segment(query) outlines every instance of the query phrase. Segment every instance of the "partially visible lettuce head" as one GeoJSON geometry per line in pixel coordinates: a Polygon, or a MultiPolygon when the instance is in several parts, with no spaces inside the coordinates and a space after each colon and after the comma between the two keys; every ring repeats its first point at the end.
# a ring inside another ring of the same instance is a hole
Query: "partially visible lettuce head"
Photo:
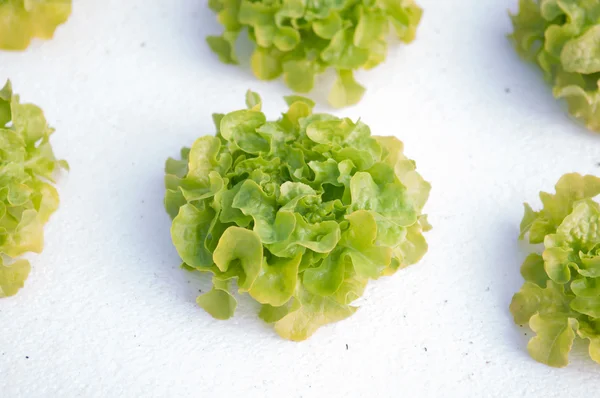
{"type": "Polygon", "coordinates": [[[256,45],[251,58],[251,68],[258,79],[271,80],[283,75],[287,85],[297,93],[308,93],[313,89],[316,75],[332,67],[337,73],[337,78],[329,94],[329,103],[338,108],[358,103],[366,89],[354,80],[353,71],[361,68],[370,69],[385,61],[390,24],[400,40],[408,44],[414,39],[417,26],[421,20],[422,10],[411,0],[340,0],[318,1],[296,0],[209,0],[209,5],[225,29],[221,36],[209,36],[206,41],[224,63],[238,64],[235,52],[235,42],[241,31],[246,27],[250,39],[256,45]]]}
{"type": "Polygon", "coordinates": [[[13,50],[23,50],[27,48],[33,38],[49,39],[53,37],[56,28],[67,20],[71,12],[71,0],[0,0],[0,49],[13,50]]]}
{"type": "Polygon", "coordinates": [[[519,53],[525,58],[537,63],[543,70],[546,78],[553,86],[554,97],[566,99],[571,114],[584,122],[590,130],[600,131],[600,92],[599,88],[600,70],[600,0],[520,0],[520,8],[518,14],[512,16],[514,32],[511,36],[519,53]]]}
{"type": "Polygon", "coordinates": [[[537,335],[529,341],[528,350],[534,359],[551,366],[562,367],[568,365],[568,355],[575,337],[589,340],[589,354],[594,361],[600,363],[600,205],[592,199],[600,193],[600,178],[589,175],[583,176],[574,173],[564,175],[556,185],[556,194],[540,193],[543,209],[535,213],[529,205],[525,203],[525,213],[521,226],[521,238],[527,236],[531,244],[543,244],[542,254],[533,253],[528,256],[522,266],[521,273],[525,280],[523,287],[513,298],[510,309],[517,324],[528,324],[537,335]]]}
{"type": "Polygon", "coordinates": [[[27,260],[16,259],[27,252],[41,253],[43,246],[43,227],[51,215],[58,208],[59,200],[58,193],[52,185],[54,172],[60,167],[68,168],[66,162],[56,160],[51,147],[49,139],[54,130],[48,126],[41,109],[34,105],[20,103],[19,96],[13,94],[9,81],[0,92],[0,298],[16,294],[23,284],[29,273],[30,266],[27,260]]]}
{"type": "Polygon", "coordinates": [[[257,93],[247,92],[248,109],[213,115],[218,131],[216,136],[203,136],[181,152],[181,160],[169,159],[166,164],[166,209],[173,219],[171,231],[172,239],[186,269],[212,273],[213,289],[197,298],[197,303],[215,318],[229,319],[237,306],[233,294],[235,281],[239,293],[247,293],[262,305],[259,316],[274,327],[279,335],[290,340],[305,340],[321,326],[346,318],[357,310],[351,303],[362,295],[368,280],[395,273],[398,269],[417,262],[426,252],[427,245],[422,233],[430,228],[422,211],[431,187],[415,170],[415,163],[404,156],[402,143],[394,137],[372,136],[368,125],[327,114],[312,114],[313,101],[297,96],[285,97],[290,109],[275,121],[268,121],[261,111],[261,101],[257,93]]]}

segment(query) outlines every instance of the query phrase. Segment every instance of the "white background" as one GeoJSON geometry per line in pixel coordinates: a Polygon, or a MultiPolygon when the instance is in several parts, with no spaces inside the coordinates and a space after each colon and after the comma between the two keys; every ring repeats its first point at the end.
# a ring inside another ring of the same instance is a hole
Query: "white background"
{"type": "MultiPolygon", "coordinates": [[[[537,191],[550,189],[562,174],[573,171],[600,174],[600,137],[572,122],[533,66],[521,62],[505,36],[511,29],[506,8],[516,8],[516,0],[419,0],[425,11],[416,42],[409,46],[394,46],[385,64],[357,77],[369,88],[361,104],[336,113],[362,119],[379,135],[396,134],[433,188],[427,210],[434,228],[427,236],[431,250],[419,264],[371,284],[355,316],[320,330],[304,343],[285,342],[255,316],[256,306],[244,298],[233,321],[216,321],[194,304],[199,290],[208,288],[208,277],[184,272],[170,241],[169,220],[162,207],[164,160],[201,135],[214,133],[210,114],[242,108],[244,92],[249,88],[262,93],[267,114],[273,118],[285,108],[281,97],[290,93],[282,82],[258,82],[245,67],[222,66],[205,45],[204,37],[221,29],[202,0],[75,0],[73,15],[50,42],[36,42],[24,53],[0,52],[0,81],[10,77],[23,100],[42,106],[56,131],[53,141],[57,154],[70,162],[73,171],[60,178],[61,207],[46,228],[46,245],[43,254],[33,257],[33,269],[25,288],[15,297],[0,301],[0,394],[3,398],[68,397],[486,397],[541,397],[588,396],[597,390],[600,367],[587,358],[585,344],[576,345],[569,368],[556,370],[534,362],[525,351],[530,332],[513,324],[507,305],[522,283],[518,270],[527,249],[516,241],[524,200],[539,206],[537,191]]],[[[317,95],[321,111],[331,111],[322,100],[330,81],[326,76],[317,95]]]]}

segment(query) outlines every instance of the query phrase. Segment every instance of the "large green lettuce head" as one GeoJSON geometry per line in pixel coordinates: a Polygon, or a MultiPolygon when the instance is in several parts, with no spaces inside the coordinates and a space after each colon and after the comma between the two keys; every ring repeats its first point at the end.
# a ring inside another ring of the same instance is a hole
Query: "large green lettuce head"
{"type": "Polygon", "coordinates": [[[209,0],[209,6],[217,15],[218,20],[225,27],[222,36],[209,36],[206,41],[224,63],[236,64],[235,43],[241,31],[246,27],[251,41],[256,44],[251,59],[251,68],[258,79],[271,80],[283,75],[287,85],[297,93],[307,93],[312,90],[316,75],[332,67],[337,73],[337,78],[330,92],[329,101],[332,106],[339,108],[357,103],[361,98],[365,90],[353,77],[353,71],[361,68],[370,69],[385,61],[390,24],[400,40],[408,44],[414,39],[417,26],[421,20],[422,10],[411,0],[329,0],[323,1],[302,0],[209,0]]]}
{"type": "Polygon", "coordinates": [[[600,74],[600,6],[599,0],[520,0],[519,13],[512,16],[514,31],[512,38],[519,53],[527,59],[536,62],[543,70],[547,79],[553,84],[554,97],[566,99],[571,114],[584,122],[590,130],[600,131],[600,92],[599,88],[600,74]]]}
{"type": "Polygon", "coordinates": [[[27,48],[33,38],[49,39],[53,37],[56,28],[67,20],[71,12],[71,0],[0,0],[0,49],[13,50],[23,50],[27,48]]]}
{"type": "Polygon", "coordinates": [[[533,253],[528,256],[522,266],[521,273],[526,281],[519,293],[514,296],[510,308],[516,323],[528,323],[537,336],[530,340],[528,349],[533,358],[551,366],[560,367],[568,365],[568,354],[576,336],[589,340],[589,354],[594,361],[600,363],[600,205],[592,199],[600,193],[600,178],[588,175],[568,174],[560,179],[556,186],[556,194],[540,193],[543,209],[535,213],[529,205],[525,204],[525,213],[521,226],[521,238],[528,236],[529,243],[536,244],[544,243],[542,254],[533,253]]]}
{"type": "Polygon", "coordinates": [[[14,295],[22,286],[29,273],[29,263],[25,260],[15,259],[28,252],[40,253],[43,247],[43,227],[53,212],[57,209],[59,201],[58,193],[52,184],[54,175],[58,168],[67,166],[66,162],[56,160],[50,144],[50,137],[54,130],[48,126],[41,109],[31,104],[21,104],[17,95],[13,95],[9,81],[0,92],[0,297],[14,295]]]}
{"type": "Polygon", "coordinates": [[[183,148],[180,160],[168,159],[166,166],[166,209],[173,219],[171,231],[172,239],[186,269],[212,273],[213,289],[197,298],[198,304],[217,319],[229,319],[236,309],[236,300],[232,294],[235,282],[239,293],[247,293],[262,305],[259,315],[265,322],[273,323],[276,331],[285,339],[302,340],[313,334],[320,326],[346,318],[357,310],[351,303],[362,295],[369,279],[376,279],[416,262],[426,253],[427,245],[422,233],[429,228],[422,209],[428,197],[430,186],[416,171],[414,162],[405,157],[402,144],[397,138],[372,136],[367,124],[325,114],[312,114],[312,101],[301,97],[286,97],[290,109],[277,121],[268,121],[262,111],[259,95],[247,92],[248,109],[214,115],[218,131],[216,136],[204,136],[195,141],[191,148],[183,148]]]}

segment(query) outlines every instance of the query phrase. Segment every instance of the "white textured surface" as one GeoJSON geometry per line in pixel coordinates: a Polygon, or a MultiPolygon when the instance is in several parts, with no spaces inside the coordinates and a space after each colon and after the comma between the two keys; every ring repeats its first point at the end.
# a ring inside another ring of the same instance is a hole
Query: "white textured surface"
{"type": "Polygon", "coordinates": [[[55,151],[71,163],[72,172],[60,180],[61,207],[48,226],[45,252],[34,258],[32,273],[25,288],[15,298],[0,300],[0,394],[3,398],[86,397],[532,397],[587,396],[597,389],[600,367],[585,357],[585,346],[577,346],[570,367],[558,371],[533,362],[526,352],[526,330],[514,326],[507,308],[513,293],[520,287],[519,265],[526,253],[516,241],[523,200],[535,201],[539,189],[550,190],[563,172],[600,173],[600,139],[570,121],[534,69],[520,61],[504,36],[511,28],[505,9],[517,0],[419,0],[426,12],[415,44],[393,49],[385,65],[359,76],[369,89],[361,105],[340,112],[368,123],[376,134],[395,134],[403,140],[423,175],[434,185],[427,211],[434,228],[428,235],[431,250],[420,264],[372,284],[356,316],[321,330],[303,344],[282,341],[253,314],[254,306],[244,299],[233,321],[218,322],[195,306],[194,298],[208,281],[178,269],[178,257],[170,242],[168,218],[162,207],[162,162],[199,135],[213,132],[210,114],[242,107],[244,90],[251,88],[261,93],[272,118],[285,106],[280,96],[289,93],[281,82],[257,83],[247,70],[221,65],[208,51],[203,37],[220,29],[201,0],[120,0],[76,1],[73,16],[52,41],[36,44],[25,53],[0,53],[0,81],[10,77],[23,99],[41,105],[57,132],[54,138],[55,151]]]}

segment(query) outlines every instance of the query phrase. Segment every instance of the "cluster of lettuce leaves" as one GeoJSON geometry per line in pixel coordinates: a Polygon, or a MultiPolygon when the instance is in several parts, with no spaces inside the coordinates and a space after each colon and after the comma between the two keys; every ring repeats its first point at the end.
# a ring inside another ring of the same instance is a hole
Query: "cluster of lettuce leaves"
{"type": "Polygon", "coordinates": [[[370,70],[386,59],[390,24],[400,40],[408,44],[414,40],[417,26],[421,20],[422,10],[411,0],[328,0],[322,1],[304,0],[209,0],[209,6],[217,15],[218,21],[225,27],[222,36],[209,36],[206,41],[224,63],[238,64],[235,49],[235,43],[241,31],[246,27],[250,40],[256,44],[251,59],[251,67],[257,78],[264,80],[271,80],[283,75],[286,84],[297,93],[309,93],[314,86],[315,76],[329,68],[335,69],[337,76],[329,95],[329,103],[338,108],[358,103],[366,89],[354,80],[353,71],[361,68],[370,70]]]}
{"type": "Polygon", "coordinates": [[[48,126],[41,109],[31,104],[20,104],[18,95],[13,95],[9,81],[0,92],[0,298],[14,295],[22,288],[30,270],[29,261],[18,258],[28,252],[41,253],[43,246],[43,227],[51,215],[58,208],[59,200],[58,193],[52,184],[55,171],[59,168],[68,168],[66,162],[56,160],[51,147],[49,139],[54,130],[48,126]]]}
{"type": "Polygon", "coordinates": [[[71,6],[72,0],[0,0],[0,49],[13,50],[23,50],[27,48],[33,38],[50,39],[52,38],[57,27],[67,21],[71,11],[71,6]]]}
{"type": "Polygon", "coordinates": [[[520,0],[520,8],[518,14],[512,16],[514,32],[511,36],[519,53],[525,58],[538,64],[544,72],[546,78],[553,86],[554,97],[566,99],[570,113],[584,122],[589,129],[600,132],[600,45],[600,0],[520,0]]]}
{"type": "Polygon", "coordinates": [[[574,173],[563,175],[556,185],[556,194],[540,193],[543,209],[535,213],[529,205],[525,203],[525,213],[521,226],[521,239],[527,235],[531,244],[544,244],[542,253],[531,253],[520,268],[525,281],[521,289],[513,298],[510,309],[517,324],[528,324],[537,335],[528,343],[528,350],[534,359],[551,366],[562,367],[568,365],[568,355],[576,336],[589,340],[589,354],[594,361],[600,363],[600,205],[592,199],[600,193],[600,178],[589,175],[584,176],[574,173]]]}
{"type": "Polygon", "coordinates": [[[186,269],[212,273],[213,290],[199,296],[196,302],[216,319],[229,319],[234,313],[237,303],[233,293],[235,281],[239,293],[247,293],[262,306],[258,316],[273,326],[282,338],[299,341],[308,338],[322,325],[341,320],[353,314],[358,309],[350,304],[362,295],[369,279],[376,279],[416,262],[426,253],[427,245],[422,233],[430,228],[422,211],[431,187],[415,170],[415,163],[404,156],[402,142],[393,137],[372,136],[367,125],[327,114],[312,114],[312,100],[297,96],[285,97],[290,109],[277,121],[267,121],[258,95],[249,91],[246,96],[247,109],[213,116],[218,131],[216,136],[203,136],[181,151],[181,160],[167,159],[165,208],[173,219],[171,231],[172,239],[186,269]]]}

